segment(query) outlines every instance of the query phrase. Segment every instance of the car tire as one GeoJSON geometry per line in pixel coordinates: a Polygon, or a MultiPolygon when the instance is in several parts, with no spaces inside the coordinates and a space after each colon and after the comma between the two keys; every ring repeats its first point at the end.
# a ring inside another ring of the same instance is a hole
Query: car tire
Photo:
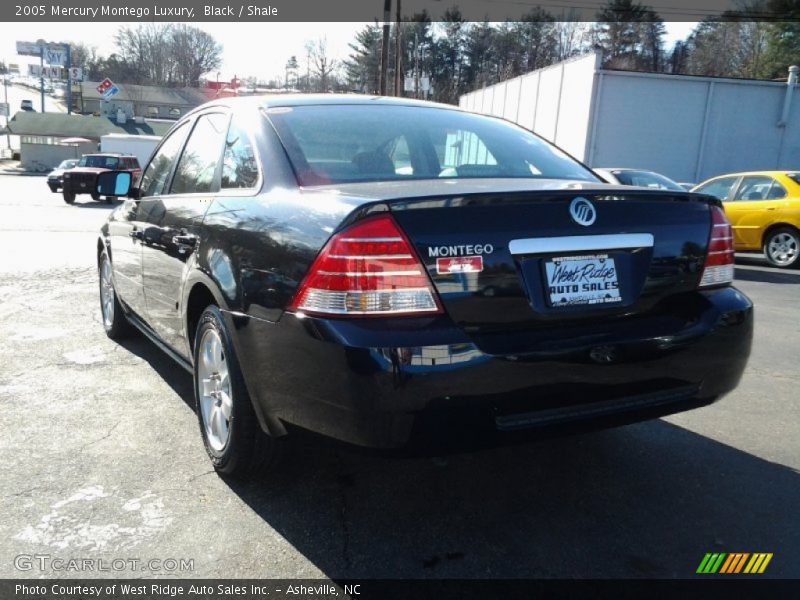
{"type": "Polygon", "coordinates": [[[277,463],[283,447],[283,442],[263,432],[258,423],[231,340],[230,334],[218,307],[211,305],[205,309],[199,320],[195,335],[193,352],[194,364],[193,375],[197,417],[205,448],[214,468],[221,476],[236,479],[248,479],[264,474],[268,469],[277,463]]]}
{"type": "Polygon", "coordinates": [[[76,195],[73,192],[63,191],[62,194],[64,202],[70,205],[74,204],[76,195]]]}
{"type": "Polygon", "coordinates": [[[114,196],[106,196],[105,199],[105,203],[111,205],[109,204],[113,204],[116,199],[116,197],[114,196]]]}
{"type": "Polygon", "coordinates": [[[132,328],[125,315],[114,288],[112,264],[106,250],[102,251],[98,264],[99,286],[100,295],[101,317],[105,331],[108,337],[114,340],[123,339],[131,333],[132,328]]]}
{"type": "Polygon", "coordinates": [[[766,258],[771,265],[780,268],[796,268],[800,267],[800,232],[792,227],[785,226],[773,229],[765,237],[763,247],[763,251],[766,258]]]}
{"type": "Polygon", "coordinates": [[[101,197],[100,195],[95,192],[91,192],[91,198],[95,201],[99,201],[101,197]]]}

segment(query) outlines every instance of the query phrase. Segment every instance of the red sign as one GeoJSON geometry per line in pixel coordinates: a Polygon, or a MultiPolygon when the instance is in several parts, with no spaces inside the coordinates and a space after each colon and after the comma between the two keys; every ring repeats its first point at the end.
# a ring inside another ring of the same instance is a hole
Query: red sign
{"type": "Polygon", "coordinates": [[[110,89],[114,84],[109,78],[105,78],[96,88],[97,91],[100,95],[104,95],[106,91],[110,89]]]}
{"type": "Polygon", "coordinates": [[[447,274],[466,273],[481,272],[483,269],[483,260],[482,256],[465,256],[461,257],[437,258],[437,274],[447,274]]]}

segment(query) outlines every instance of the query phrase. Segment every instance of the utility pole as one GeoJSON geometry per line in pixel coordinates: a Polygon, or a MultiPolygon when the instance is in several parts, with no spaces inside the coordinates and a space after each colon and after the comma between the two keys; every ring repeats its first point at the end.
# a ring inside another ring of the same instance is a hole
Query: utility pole
{"type": "Polygon", "coordinates": [[[401,0],[396,0],[396,13],[395,60],[395,77],[394,94],[397,98],[402,96],[402,83],[401,79],[402,63],[401,40],[401,0]]]}
{"type": "Polygon", "coordinates": [[[418,35],[415,32],[414,53],[414,82],[415,98],[419,99],[420,76],[419,71],[420,66],[419,55],[418,35]]]}
{"type": "Polygon", "coordinates": [[[67,44],[66,47],[66,60],[67,82],[66,90],[67,110],[67,114],[71,116],[72,110],[72,80],[70,75],[72,66],[71,61],[71,45],[67,44]]]}
{"type": "Polygon", "coordinates": [[[387,92],[388,78],[388,61],[389,39],[390,32],[389,25],[391,10],[391,0],[384,0],[384,18],[381,54],[380,93],[380,95],[385,96],[387,92]]]}
{"type": "Polygon", "coordinates": [[[44,58],[45,44],[44,40],[39,40],[40,58],[40,90],[41,112],[44,113],[45,111],[45,102],[44,79],[44,74],[43,70],[44,58]]]}
{"type": "MultiPolygon", "coordinates": [[[[8,104],[8,79],[9,73],[7,68],[6,72],[3,77],[4,97],[4,101],[8,110],[7,114],[5,115],[6,127],[7,148],[11,151],[10,138],[10,134],[8,131],[8,125],[10,118],[10,107],[8,104]]],[[[5,64],[8,65],[7,61],[5,64]]]]}

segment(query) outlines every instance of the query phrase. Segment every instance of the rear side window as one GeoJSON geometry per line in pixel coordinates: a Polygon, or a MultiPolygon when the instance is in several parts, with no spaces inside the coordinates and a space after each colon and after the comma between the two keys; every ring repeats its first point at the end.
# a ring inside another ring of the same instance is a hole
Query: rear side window
{"type": "Polygon", "coordinates": [[[548,178],[599,182],[594,174],[557,148],[522,128],[498,119],[459,111],[425,107],[357,104],[266,108],[264,112],[274,125],[301,185],[319,185],[328,183],[446,178],[548,178]]]}
{"type": "Polygon", "coordinates": [[[731,190],[739,177],[726,177],[724,178],[718,179],[705,184],[696,189],[695,191],[713,196],[721,200],[726,200],[730,194],[731,190]]]}
{"type": "Polygon", "coordinates": [[[748,176],[743,178],[742,182],[737,192],[735,200],[751,201],[756,200],[780,199],[786,196],[786,190],[775,180],[769,176],[748,176]]]}
{"type": "Polygon", "coordinates": [[[175,194],[215,192],[219,190],[219,182],[217,176],[218,168],[226,135],[228,116],[220,113],[202,115],[198,118],[185,146],[174,175],[170,193],[175,194]]]}
{"type": "Polygon", "coordinates": [[[221,185],[222,189],[250,188],[254,187],[258,180],[258,168],[256,156],[252,143],[236,116],[234,116],[230,125],[225,143],[225,148],[223,158],[221,185]]]}
{"type": "Polygon", "coordinates": [[[673,182],[665,177],[653,172],[645,171],[621,171],[611,171],[622,184],[627,185],[645,187],[656,189],[678,191],[685,191],[678,184],[673,182]]]}
{"type": "Polygon", "coordinates": [[[188,131],[188,126],[185,122],[175,130],[171,132],[158,149],[142,175],[140,190],[142,197],[160,195],[164,193],[167,180],[188,131]]]}

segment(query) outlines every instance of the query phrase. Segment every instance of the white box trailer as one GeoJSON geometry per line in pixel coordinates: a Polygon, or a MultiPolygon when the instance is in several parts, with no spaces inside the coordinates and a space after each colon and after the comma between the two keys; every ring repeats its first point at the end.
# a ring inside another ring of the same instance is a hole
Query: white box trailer
{"type": "Polygon", "coordinates": [[[101,136],[100,144],[100,151],[103,152],[129,154],[136,156],[143,170],[146,166],[153,151],[161,139],[161,136],[145,135],[117,134],[108,134],[101,136]]]}

